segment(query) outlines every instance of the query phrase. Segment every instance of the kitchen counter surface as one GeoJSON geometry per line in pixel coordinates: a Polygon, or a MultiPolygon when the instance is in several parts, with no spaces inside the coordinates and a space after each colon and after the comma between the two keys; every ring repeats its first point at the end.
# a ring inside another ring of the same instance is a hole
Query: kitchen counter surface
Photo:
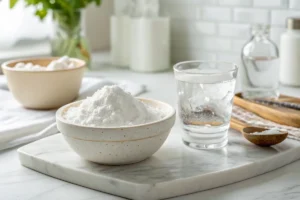
{"type": "MultiPolygon", "coordinates": [[[[14,148],[0,152],[0,200],[64,200],[68,199],[77,200],[93,200],[100,199],[117,200],[122,198],[100,192],[65,182],[39,173],[21,166],[18,157],[16,150],[18,148],[14,148]]],[[[300,160],[291,164],[260,176],[226,186],[205,191],[184,196],[177,197],[171,199],[199,200],[197,199],[232,200],[237,199],[250,200],[254,200],[264,199],[262,200],[300,199],[300,160]]],[[[105,68],[98,68],[98,71],[86,73],[90,76],[104,77],[112,79],[119,79],[130,80],[147,85],[147,92],[140,96],[154,98],[169,103],[174,106],[176,105],[176,87],[172,72],[167,72],[151,74],[146,74],[131,72],[124,69],[116,69],[107,67],[105,68]]],[[[300,97],[300,88],[282,87],[280,91],[284,94],[296,96],[300,97]]]]}

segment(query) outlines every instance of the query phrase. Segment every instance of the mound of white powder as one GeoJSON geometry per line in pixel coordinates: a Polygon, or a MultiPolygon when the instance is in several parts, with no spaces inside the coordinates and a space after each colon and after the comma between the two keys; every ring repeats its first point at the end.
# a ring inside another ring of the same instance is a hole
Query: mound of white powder
{"type": "Polygon", "coordinates": [[[114,85],[112,86],[106,86],[94,93],[93,96],[87,98],[77,107],[72,107],[65,113],[65,118],[72,123],[82,125],[94,127],[112,127],[129,126],[147,123],[158,120],[164,117],[162,113],[157,109],[149,106],[145,104],[139,100],[135,98],[130,94],[124,91],[119,87],[114,85]]]}
{"type": "Polygon", "coordinates": [[[76,66],[74,62],[67,56],[63,56],[56,60],[54,60],[44,67],[40,65],[34,65],[34,64],[30,62],[25,64],[26,63],[21,62],[17,63],[14,67],[16,70],[35,71],[52,71],[64,69],[68,69],[75,68],[76,66]]]}

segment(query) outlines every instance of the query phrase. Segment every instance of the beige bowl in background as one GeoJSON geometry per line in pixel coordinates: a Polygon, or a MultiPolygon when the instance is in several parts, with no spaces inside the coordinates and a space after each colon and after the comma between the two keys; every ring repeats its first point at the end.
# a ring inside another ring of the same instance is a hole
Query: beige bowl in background
{"type": "Polygon", "coordinates": [[[71,102],[77,97],[81,84],[82,78],[84,73],[85,61],[79,59],[71,58],[72,61],[76,64],[77,68],[59,70],[51,71],[28,71],[16,69],[12,68],[19,62],[37,64],[42,66],[46,66],[52,61],[58,59],[55,57],[49,57],[47,58],[35,58],[15,60],[9,61],[2,64],[2,69],[7,79],[8,86],[14,97],[17,101],[27,108],[36,109],[54,109],[71,102]]]}
{"type": "Polygon", "coordinates": [[[56,113],[56,120],[58,128],[72,149],[81,157],[87,160],[103,164],[114,165],[118,165],[135,163],[143,160],[149,157],[159,149],[166,140],[175,121],[175,109],[171,106],[165,103],[155,100],[138,98],[149,106],[158,108],[164,114],[164,118],[156,121],[144,124],[132,126],[107,128],[103,127],[91,127],[73,124],[69,122],[65,119],[64,115],[70,107],[77,106],[81,103],[81,101],[72,103],[61,107],[56,113]]]}

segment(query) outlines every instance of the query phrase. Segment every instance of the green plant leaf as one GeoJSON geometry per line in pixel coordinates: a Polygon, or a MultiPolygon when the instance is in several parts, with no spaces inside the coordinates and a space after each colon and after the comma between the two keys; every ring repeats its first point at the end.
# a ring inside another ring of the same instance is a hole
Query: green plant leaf
{"type": "MultiPolygon", "coordinates": [[[[102,0],[24,0],[25,2],[25,6],[28,7],[30,6],[35,7],[36,11],[35,10],[35,15],[42,19],[46,16],[50,9],[51,10],[58,10],[62,11],[66,15],[68,19],[68,23],[72,26],[74,22],[76,15],[75,17],[75,12],[80,9],[87,7],[89,4],[94,3],[98,6],[102,4],[102,0]]],[[[19,0],[9,0],[10,2],[10,8],[13,8],[15,5],[19,0]]]]}
{"type": "Polygon", "coordinates": [[[96,5],[99,5],[97,6],[101,5],[102,1],[100,0],[94,0],[96,1],[96,5]]]}
{"type": "Polygon", "coordinates": [[[42,20],[46,17],[47,13],[47,10],[45,9],[39,9],[41,10],[36,10],[35,15],[37,16],[42,20]]]}
{"type": "Polygon", "coordinates": [[[72,7],[68,4],[69,3],[64,0],[56,0],[56,3],[64,10],[69,11],[67,12],[72,12],[72,10],[73,12],[72,7]]]}
{"type": "Polygon", "coordinates": [[[13,8],[16,4],[18,1],[19,0],[10,0],[10,8],[13,8]]]}

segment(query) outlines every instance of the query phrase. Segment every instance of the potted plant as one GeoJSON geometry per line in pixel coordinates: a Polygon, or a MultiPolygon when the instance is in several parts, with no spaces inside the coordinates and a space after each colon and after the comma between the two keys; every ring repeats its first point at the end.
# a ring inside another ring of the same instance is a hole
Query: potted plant
{"type": "MultiPolygon", "coordinates": [[[[26,6],[35,6],[35,15],[43,20],[51,10],[53,20],[54,28],[54,34],[52,35],[51,42],[52,56],[60,56],[67,55],[71,57],[79,58],[85,60],[88,64],[90,61],[90,53],[87,42],[86,38],[84,37],[81,25],[82,11],[85,7],[86,8],[89,4],[94,3],[99,6],[101,4],[101,0],[25,0],[26,6]]],[[[18,0],[10,0],[10,8],[13,8],[17,4],[18,0]]]]}

